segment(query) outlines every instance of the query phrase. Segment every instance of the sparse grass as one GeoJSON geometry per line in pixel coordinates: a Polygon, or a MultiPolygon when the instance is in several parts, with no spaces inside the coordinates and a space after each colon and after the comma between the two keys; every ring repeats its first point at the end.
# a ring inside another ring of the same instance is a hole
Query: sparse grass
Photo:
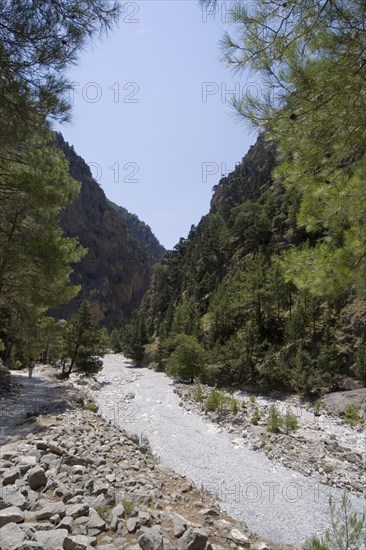
{"type": "Polygon", "coordinates": [[[253,405],[256,401],[256,396],[252,395],[250,398],[250,401],[253,405]]]}
{"type": "Polygon", "coordinates": [[[96,508],[96,510],[100,517],[104,520],[106,520],[110,513],[111,508],[108,506],[103,504],[96,508]]]}
{"type": "Polygon", "coordinates": [[[95,402],[91,400],[87,400],[85,403],[84,407],[92,412],[96,413],[98,409],[98,407],[95,402]]]}
{"type": "Polygon", "coordinates": [[[241,402],[241,407],[242,409],[246,409],[247,407],[247,403],[245,399],[241,402]]]}
{"type": "Polygon", "coordinates": [[[126,519],[130,518],[132,513],[133,513],[135,506],[133,501],[127,499],[123,499],[122,503],[124,510],[124,512],[126,519]]]}

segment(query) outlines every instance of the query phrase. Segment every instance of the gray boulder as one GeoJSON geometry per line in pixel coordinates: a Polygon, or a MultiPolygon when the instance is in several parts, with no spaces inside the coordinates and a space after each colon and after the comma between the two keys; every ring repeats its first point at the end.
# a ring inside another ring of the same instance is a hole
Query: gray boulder
{"type": "Polygon", "coordinates": [[[20,527],[15,523],[9,523],[4,526],[0,528],[0,540],[1,548],[8,550],[12,550],[18,548],[19,545],[26,539],[26,535],[20,527]]]}
{"type": "Polygon", "coordinates": [[[19,523],[24,521],[24,515],[23,511],[19,508],[15,506],[10,506],[0,511],[0,527],[2,527],[7,524],[12,523],[19,523]]]}
{"type": "Polygon", "coordinates": [[[206,546],[208,539],[207,533],[203,529],[189,528],[180,539],[178,546],[179,550],[204,550],[206,546]]]}
{"type": "Polygon", "coordinates": [[[43,468],[39,466],[36,466],[28,471],[28,483],[32,490],[36,490],[47,485],[47,478],[45,472],[43,468]]]}
{"type": "Polygon", "coordinates": [[[42,544],[45,550],[63,550],[64,546],[64,540],[68,534],[67,530],[63,529],[52,529],[54,530],[42,531],[37,531],[34,536],[36,542],[42,544]]]}
{"type": "Polygon", "coordinates": [[[142,528],[138,535],[138,541],[139,545],[142,550],[163,550],[164,548],[163,538],[156,530],[149,528],[142,528]]]}

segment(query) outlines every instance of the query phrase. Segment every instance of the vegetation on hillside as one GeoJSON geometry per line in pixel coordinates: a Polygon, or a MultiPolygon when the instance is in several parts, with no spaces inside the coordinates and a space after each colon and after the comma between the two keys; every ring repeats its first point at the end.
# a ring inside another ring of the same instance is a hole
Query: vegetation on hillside
{"type": "Polygon", "coordinates": [[[339,387],[346,376],[355,375],[365,384],[364,351],[366,337],[365,264],[365,173],[366,97],[364,93],[366,38],[363,2],[275,2],[261,0],[254,4],[232,3],[233,36],[225,35],[224,46],[225,59],[236,69],[250,68],[263,84],[263,94],[258,97],[244,96],[233,101],[237,111],[260,130],[259,140],[239,166],[216,186],[209,214],[157,264],[150,289],[138,314],[145,324],[147,341],[158,343],[157,363],[164,369],[169,363],[169,342],[181,333],[197,338],[206,351],[203,378],[211,383],[259,385],[263,388],[307,392],[339,387]]]}

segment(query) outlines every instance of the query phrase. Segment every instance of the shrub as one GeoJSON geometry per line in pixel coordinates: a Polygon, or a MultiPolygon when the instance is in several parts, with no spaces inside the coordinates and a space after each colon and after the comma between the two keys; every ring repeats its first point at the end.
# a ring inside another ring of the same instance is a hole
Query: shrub
{"type": "Polygon", "coordinates": [[[198,402],[202,402],[203,400],[203,392],[202,387],[199,383],[196,388],[194,392],[193,393],[193,399],[198,402]]]}
{"type": "Polygon", "coordinates": [[[134,510],[134,502],[130,500],[126,499],[125,498],[122,502],[124,510],[125,517],[128,518],[130,517],[134,510]]]}
{"type": "Polygon", "coordinates": [[[256,425],[258,425],[258,423],[261,417],[261,415],[260,411],[256,408],[254,411],[254,412],[251,419],[251,424],[256,425]]]}
{"type": "Polygon", "coordinates": [[[353,404],[351,404],[346,407],[345,412],[345,422],[353,427],[354,426],[361,422],[361,417],[359,413],[359,409],[357,405],[353,404]]]}
{"type": "Polygon", "coordinates": [[[222,400],[221,396],[221,392],[217,391],[218,390],[213,390],[210,394],[206,401],[205,406],[206,411],[213,412],[220,410],[221,406],[221,400],[222,400]]]}
{"type": "Polygon", "coordinates": [[[84,407],[92,412],[96,413],[98,409],[98,407],[95,402],[91,400],[87,400],[85,403],[84,407]]]}
{"type": "Polygon", "coordinates": [[[277,433],[283,425],[284,421],[283,417],[274,404],[270,406],[267,422],[267,430],[274,433],[277,433]]]}
{"type": "Polygon", "coordinates": [[[287,435],[290,431],[295,431],[299,428],[299,424],[297,416],[288,409],[283,417],[283,425],[286,430],[287,435]]]}
{"type": "Polygon", "coordinates": [[[256,401],[256,396],[252,395],[250,398],[250,401],[253,405],[256,401]]]}
{"type": "Polygon", "coordinates": [[[355,373],[356,375],[362,383],[365,388],[366,386],[366,343],[362,342],[358,348],[357,350],[356,357],[355,373]]]}
{"type": "Polygon", "coordinates": [[[233,414],[237,414],[239,410],[239,405],[237,400],[233,397],[230,400],[230,409],[233,414]]]}

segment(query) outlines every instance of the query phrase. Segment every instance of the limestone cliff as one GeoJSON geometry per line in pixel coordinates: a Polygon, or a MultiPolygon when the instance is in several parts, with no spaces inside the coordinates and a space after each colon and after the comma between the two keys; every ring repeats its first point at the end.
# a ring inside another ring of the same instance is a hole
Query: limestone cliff
{"type": "Polygon", "coordinates": [[[128,320],[132,313],[139,305],[144,294],[150,283],[151,271],[151,259],[145,247],[140,244],[110,205],[103,191],[93,178],[89,167],[85,162],[63,138],[61,134],[56,134],[55,143],[64,153],[69,163],[71,175],[81,183],[80,193],[75,201],[62,212],[61,225],[66,235],[78,238],[82,246],[89,250],[81,261],[75,265],[71,280],[82,287],[77,297],[67,304],[60,307],[54,313],[58,318],[67,317],[75,311],[83,299],[88,298],[92,303],[94,315],[109,329],[128,320]]]}

